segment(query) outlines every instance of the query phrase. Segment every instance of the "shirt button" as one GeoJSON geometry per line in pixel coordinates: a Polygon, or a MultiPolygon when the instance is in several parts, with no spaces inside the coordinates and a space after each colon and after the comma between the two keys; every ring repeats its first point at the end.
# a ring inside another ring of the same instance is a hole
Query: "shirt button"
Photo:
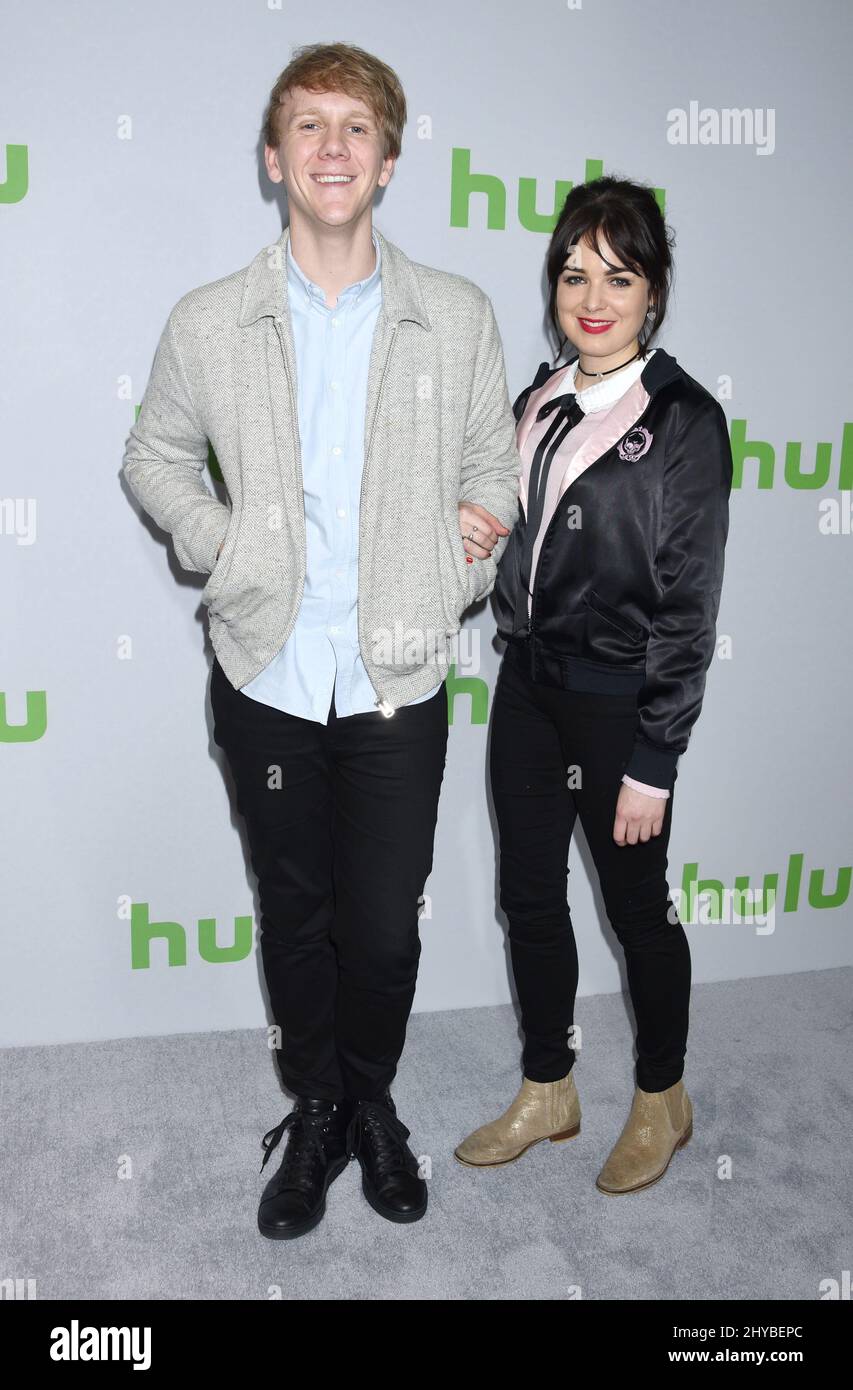
{"type": "Polygon", "coordinates": [[[342,507],[338,507],[336,513],[339,518],[344,518],[346,515],[346,510],[342,507]]]}
{"type": "Polygon", "coordinates": [[[338,446],[334,446],[331,451],[333,455],[341,455],[342,449],[338,446]]]}
{"type": "Polygon", "coordinates": [[[338,325],[338,319],[336,318],[332,318],[331,321],[332,326],[337,327],[338,325]]]}
{"type": "Polygon", "coordinates": [[[339,382],[335,381],[330,381],[330,388],[337,391],[339,382]]]}
{"type": "Polygon", "coordinates": [[[338,626],[331,626],[329,629],[329,633],[333,635],[339,635],[342,629],[338,626]]]}
{"type": "Polygon", "coordinates": [[[344,573],[343,568],[336,568],[335,573],[337,577],[342,577],[344,573]]]}

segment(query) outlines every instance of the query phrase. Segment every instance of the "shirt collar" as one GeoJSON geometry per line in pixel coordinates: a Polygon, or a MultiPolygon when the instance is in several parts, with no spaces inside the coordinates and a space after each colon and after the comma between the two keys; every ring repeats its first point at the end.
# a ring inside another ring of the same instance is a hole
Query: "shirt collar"
{"type": "MultiPolygon", "coordinates": [[[[645,358],[638,358],[622,369],[576,392],[578,403],[586,414],[607,408],[620,398],[640,377],[648,362],[649,357],[658,349],[653,348],[648,350],[645,358]]],[[[577,377],[577,361],[570,366],[564,381],[563,389],[574,390],[577,377]]]]}
{"type": "MultiPolygon", "coordinates": [[[[328,310],[325,290],[308,279],[293,257],[288,237],[286,254],[287,264],[288,288],[290,292],[301,290],[308,299],[328,310]]],[[[346,287],[339,293],[336,308],[340,307],[343,301],[353,300],[356,304],[362,296],[373,291],[381,279],[381,249],[374,229],[372,229],[372,241],[376,255],[376,264],[370,275],[364,279],[346,287]]]]}

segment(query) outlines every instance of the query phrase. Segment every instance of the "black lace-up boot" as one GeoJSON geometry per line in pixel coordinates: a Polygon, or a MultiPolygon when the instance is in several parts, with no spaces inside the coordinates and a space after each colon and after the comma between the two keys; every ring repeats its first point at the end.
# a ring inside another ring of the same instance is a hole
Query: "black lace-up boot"
{"type": "Polygon", "coordinates": [[[418,1161],[407,1144],[410,1132],[397,1116],[391,1094],[387,1089],[382,1096],[374,1099],[344,1102],[345,1111],[349,1116],[347,1131],[347,1147],[349,1155],[357,1158],[362,1170],[362,1188],[367,1201],[381,1215],[394,1222],[414,1222],[426,1213],[428,1196],[426,1181],[420,1177],[418,1161]]]}
{"type": "Polygon", "coordinates": [[[346,1134],[346,1117],[331,1101],[299,1097],[293,1109],[276,1128],[263,1137],[265,1153],[261,1170],[287,1130],[287,1139],[281,1166],[264,1188],[258,1212],[258,1226],[262,1234],[272,1239],[289,1239],[303,1235],[320,1223],[325,1213],[327,1189],[349,1162],[346,1134]]]}

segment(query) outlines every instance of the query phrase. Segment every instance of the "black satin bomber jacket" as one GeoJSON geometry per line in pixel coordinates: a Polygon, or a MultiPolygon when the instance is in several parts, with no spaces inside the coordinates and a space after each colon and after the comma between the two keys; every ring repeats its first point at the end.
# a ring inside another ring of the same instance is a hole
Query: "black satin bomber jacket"
{"type": "MultiPolygon", "coordinates": [[[[714,653],[728,527],[733,465],[726,417],[718,401],[661,348],[649,358],[640,378],[650,400],[629,431],[581,472],[562,495],[543,538],[534,578],[531,616],[520,630],[515,615],[526,515],[523,506],[498,567],[493,599],[499,635],[507,642],[505,657],[537,683],[596,693],[636,693],[640,720],[626,774],[653,786],[672,789],[678,764],[701,708],[707,671],[714,653]],[[620,444],[641,425],[653,438],[642,457],[620,458],[620,444]],[[574,509],[571,528],[566,513],[574,509]]],[[[522,419],[529,396],[559,369],[542,362],[533,382],[518,397],[513,408],[517,423],[522,419]]]]}

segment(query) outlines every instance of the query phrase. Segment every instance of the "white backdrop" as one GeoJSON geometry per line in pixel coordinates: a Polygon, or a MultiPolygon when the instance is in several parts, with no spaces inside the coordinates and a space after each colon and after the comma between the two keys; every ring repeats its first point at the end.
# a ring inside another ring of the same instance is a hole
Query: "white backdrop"
{"type": "MultiPolygon", "coordinates": [[[[735,439],[757,442],[760,454],[738,447],[717,656],[709,672],[705,704],[676,783],[669,882],[679,889],[687,866],[727,888],[778,874],[776,909],[767,922],[697,921],[687,926],[696,982],[823,968],[850,962],[849,712],[853,446],[850,412],[849,138],[846,112],[853,13],[849,4],[678,0],[526,3],[326,4],[312,18],[293,5],[214,0],[132,6],[88,2],[7,10],[0,90],[0,259],[2,270],[2,471],[0,475],[0,750],[3,822],[0,1044],[11,1045],[265,1025],[259,951],[234,920],[253,916],[257,895],[210,723],[204,578],[180,570],[167,538],[139,514],[119,475],[124,446],[168,311],[185,291],[238,269],[279,236],[286,210],[264,174],[257,130],[270,87],[298,43],[347,40],[378,54],[401,75],[410,116],[396,173],[374,212],[377,226],[413,258],[472,277],[492,298],[503,335],[512,398],[551,352],[544,334],[543,263],[549,228],[519,214],[519,180],[534,180],[538,214],[553,213],[556,181],[579,182],[603,169],[665,189],[667,218],[676,228],[676,292],[660,343],[722,400],[735,439]],[[486,195],[457,188],[468,225],[451,225],[454,150],[457,166],[502,181],[507,209],[488,226],[486,195]],[[163,938],[133,968],[131,911],[171,927],[172,964],[163,938]],[[215,919],[219,947],[237,942],[239,960],[212,960],[202,919],[215,919]]],[[[494,1004],[511,998],[486,777],[487,724],[472,722],[473,699],[457,694],[428,898],[417,1010],[494,1004]]],[[[624,972],[582,840],[571,850],[570,897],[579,942],[582,995],[620,989],[624,972]]],[[[498,662],[491,609],[482,606],[465,624],[480,634],[482,696],[490,703],[498,662]]]]}

